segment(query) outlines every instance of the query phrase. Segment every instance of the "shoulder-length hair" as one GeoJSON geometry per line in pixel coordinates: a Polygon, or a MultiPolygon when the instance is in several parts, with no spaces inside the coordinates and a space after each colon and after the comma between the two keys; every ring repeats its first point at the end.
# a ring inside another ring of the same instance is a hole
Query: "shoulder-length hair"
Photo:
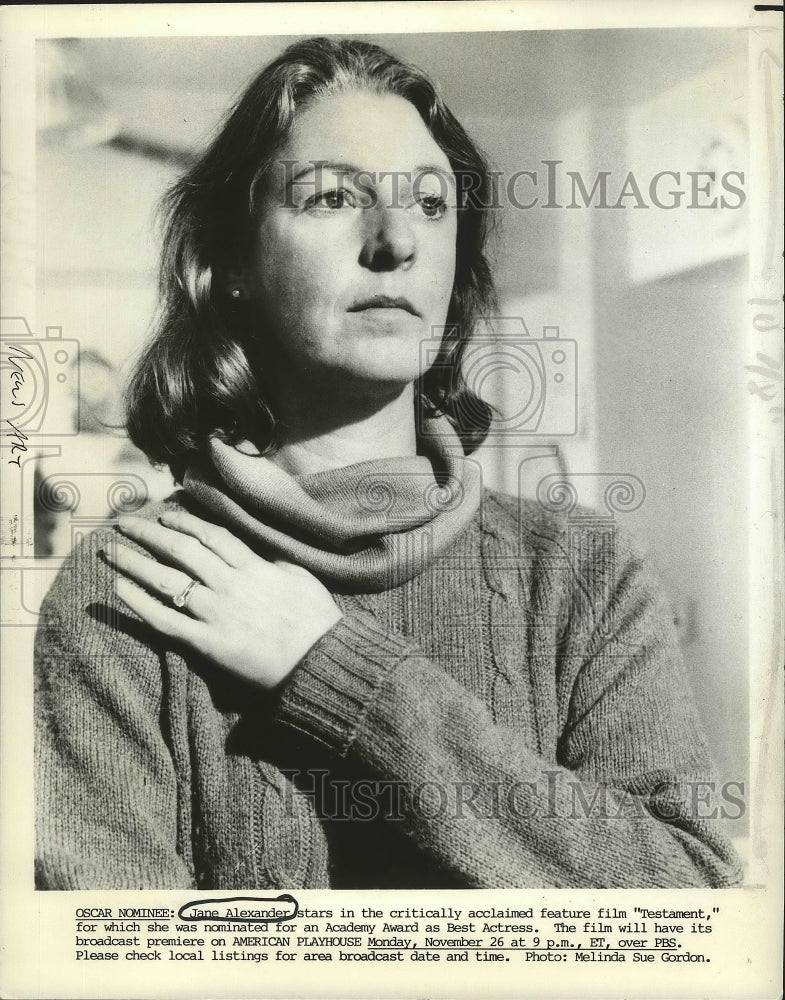
{"type": "Polygon", "coordinates": [[[237,310],[218,274],[250,244],[254,206],[254,190],[289,135],[296,113],[323,95],[342,90],[360,89],[403,97],[416,108],[431,135],[449,159],[459,191],[455,277],[441,349],[435,364],[418,378],[417,396],[431,412],[447,415],[469,453],[485,439],[491,421],[491,408],[468,388],[460,363],[477,318],[492,313],[495,299],[491,273],[485,253],[491,197],[491,179],[485,157],[447,107],[430,79],[420,70],[406,64],[378,46],[359,40],[313,38],[293,44],[257,75],[228,114],[211,146],[163,198],[164,234],[159,277],[159,310],[152,340],[138,360],[125,396],[128,436],[156,464],[167,464],[179,480],[190,458],[215,431],[232,444],[247,438],[263,453],[278,444],[276,414],[262,391],[263,377],[237,316],[237,310]]]}

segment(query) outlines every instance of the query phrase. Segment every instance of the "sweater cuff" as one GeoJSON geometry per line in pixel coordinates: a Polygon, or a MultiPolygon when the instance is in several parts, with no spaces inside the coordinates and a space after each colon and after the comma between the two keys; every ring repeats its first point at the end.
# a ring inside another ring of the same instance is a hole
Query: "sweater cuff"
{"type": "Polygon", "coordinates": [[[402,636],[387,632],[373,616],[366,612],[344,617],[317,642],[296,667],[283,689],[276,713],[277,719],[284,724],[307,734],[342,755],[348,751],[367,712],[383,682],[395,665],[413,653],[412,645],[402,636]]]}

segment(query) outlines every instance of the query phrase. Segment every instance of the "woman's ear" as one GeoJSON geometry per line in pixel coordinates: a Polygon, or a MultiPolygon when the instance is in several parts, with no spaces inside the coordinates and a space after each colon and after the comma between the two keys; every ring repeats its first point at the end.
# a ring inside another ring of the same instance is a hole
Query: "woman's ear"
{"type": "Polygon", "coordinates": [[[218,288],[227,296],[234,301],[241,301],[247,298],[247,287],[246,272],[244,268],[237,266],[220,266],[213,269],[218,288]]]}

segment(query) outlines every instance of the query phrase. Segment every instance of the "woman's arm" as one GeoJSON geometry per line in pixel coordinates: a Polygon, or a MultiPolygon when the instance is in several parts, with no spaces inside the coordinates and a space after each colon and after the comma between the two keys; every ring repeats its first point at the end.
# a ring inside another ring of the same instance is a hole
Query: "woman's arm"
{"type": "MultiPolygon", "coordinates": [[[[486,705],[449,676],[408,639],[388,632],[365,611],[343,618],[325,588],[307,570],[262,559],[229,532],[184,512],[162,515],[158,524],[136,518],[121,519],[122,532],[168,565],[119,545],[112,555],[118,594],[141,619],[166,635],[195,648],[229,672],[267,689],[280,687],[279,723],[306,733],[340,754],[352,754],[411,796],[424,784],[437,782],[448,800],[434,811],[410,807],[402,828],[444,868],[469,886],[681,886],[734,884],[740,878],[737,857],[706,814],[704,781],[710,780],[708,762],[673,632],[662,602],[647,581],[639,561],[620,552],[609,578],[618,582],[607,596],[603,585],[577,588],[567,597],[573,612],[558,654],[544,657],[555,677],[539,679],[558,686],[557,700],[567,707],[553,757],[531,750],[521,734],[495,723],[486,705]],[[185,608],[171,607],[173,597],[193,593],[185,608]]],[[[592,578],[593,555],[582,545],[586,574],[575,567],[575,579],[592,578]]],[[[542,640],[553,647],[557,635],[542,640]]]]}
{"type": "Polygon", "coordinates": [[[112,536],[95,534],[73,553],[44,601],[35,650],[35,675],[37,839],[36,885],[42,889],[191,887],[195,882],[185,859],[177,851],[177,789],[172,759],[161,730],[162,695],[161,664],[149,645],[121,628],[110,573],[98,558],[97,548],[112,536]]]}
{"type": "Polygon", "coordinates": [[[359,757],[383,779],[407,788],[405,831],[443,867],[473,887],[555,886],[618,887],[728,885],[739,881],[739,861],[708,813],[717,806],[715,797],[707,804],[710,767],[668,612],[636,556],[627,554],[615,568],[615,590],[599,602],[577,602],[559,657],[559,694],[566,708],[561,736],[551,758],[535,753],[518,733],[495,723],[488,708],[423,654],[410,640],[389,633],[367,612],[345,617],[318,642],[294,671],[282,694],[278,716],[283,724],[304,732],[342,754],[359,757]]]}

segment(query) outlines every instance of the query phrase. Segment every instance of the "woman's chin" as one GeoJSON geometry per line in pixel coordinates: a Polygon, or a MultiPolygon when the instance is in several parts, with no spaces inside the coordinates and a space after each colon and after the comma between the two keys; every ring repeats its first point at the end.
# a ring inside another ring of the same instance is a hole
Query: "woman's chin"
{"type": "Polygon", "coordinates": [[[371,365],[359,365],[348,369],[342,369],[337,380],[347,393],[359,391],[368,394],[377,394],[381,402],[386,398],[397,395],[407,387],[416,381],[420,373],[417,367],[410,365],[389,366],[371,365]]]}
{"type": "Polygon", "coordinates": [[[414,382],[421,375],[421,366],[418,345],[413,350],[411,343],[395,350],[391,344],[377,343],[343,357],[334,370],[339,374],[339,380],[344,380],[349,384],[365,383],[369,386],[393,386],[402,387],[414,382]]]}

